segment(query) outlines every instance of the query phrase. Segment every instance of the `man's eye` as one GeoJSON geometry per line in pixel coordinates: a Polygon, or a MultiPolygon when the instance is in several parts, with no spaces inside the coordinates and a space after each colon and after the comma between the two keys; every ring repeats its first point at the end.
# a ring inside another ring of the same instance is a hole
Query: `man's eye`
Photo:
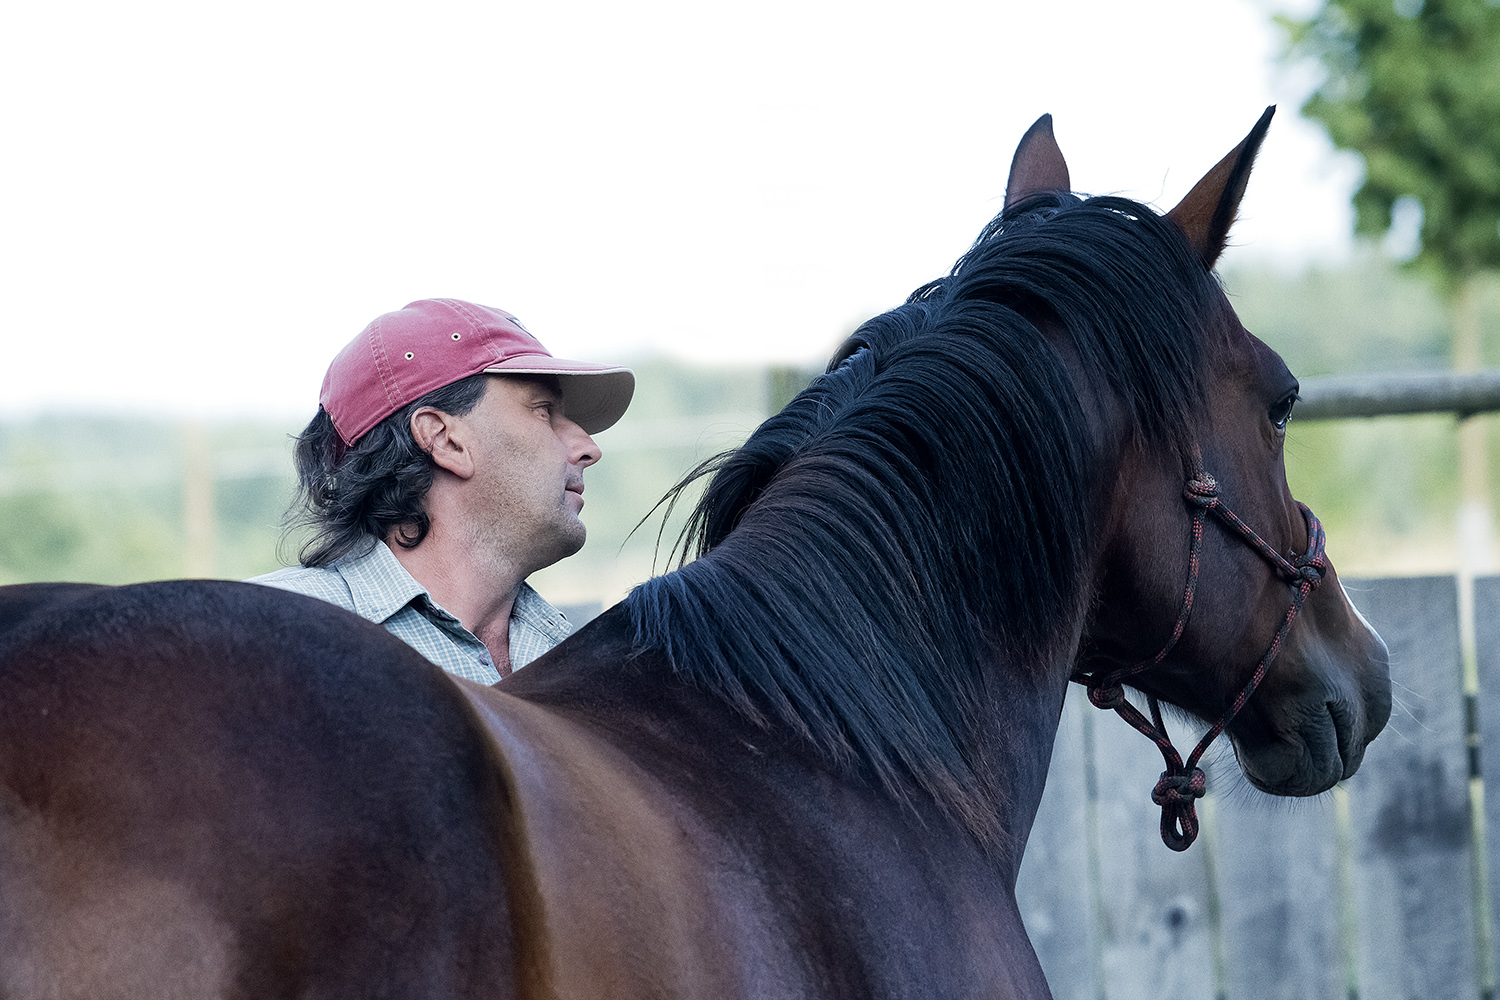
{"type": "Polygon", "coordinates": [[[1274,427],[1279,431],[1284,431],[1295,404],[1299,397],[1298,392],[1292,392],[1271,406],[1268,414],[1269,418],[1274,427]]]}

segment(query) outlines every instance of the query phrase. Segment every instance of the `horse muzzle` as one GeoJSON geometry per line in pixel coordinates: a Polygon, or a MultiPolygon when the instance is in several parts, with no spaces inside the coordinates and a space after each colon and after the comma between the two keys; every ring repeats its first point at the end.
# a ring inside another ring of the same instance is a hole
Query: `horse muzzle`
{"type": "Polygon", "coordinates": [[[1357,772],[1367,747],[1387,723],[1391,709],[1388,650],[1383,640],[1360,619],[1359,632],[1332,641],[1310,627],[1290,643],[1274,674],[1227,729],[1243,774],[1258,790],[1281,796],[1308,796],[1320,794],[1357,772]]]}

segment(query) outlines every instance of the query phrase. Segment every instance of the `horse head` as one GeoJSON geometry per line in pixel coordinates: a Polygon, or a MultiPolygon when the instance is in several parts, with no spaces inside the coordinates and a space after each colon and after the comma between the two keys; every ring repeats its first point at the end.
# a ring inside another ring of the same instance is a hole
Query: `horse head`
{"type": "Polygon", "coordinates": [[[1030,822],[1068,673],[1162,744],[1168,767],[1157,794],[1177,811],[1169,845],[1191,842],[1191,799],[1204,790],[1197,749],[1186,761],[1121,693],[1124,683],[1228,729],[1252,782],[1277,794],[1315,794],[1351,772],[1390,711],[1385,648],[1346,599],[1321,547],[1322,530],[1287,489],[1281,449],[1297,384],[1278,357],[1240,325],[1213,273],[1270,116],[1167,217],[1123,197],[1077,197],[1046,117],[1026,134],[1014,159],[1003,209],[948,274],[919,288],[901,305],[862,324],[835,353],[826,372],[733,452],[704,464],[682,484],[712,472],[683,536],[699,558],[633,592],[628,602],[639,649],[661,649],[674,669],[761,723],[800,732],[831,767],[863,771],[903,802],[929,798],[985,843],[1030,822]]]}
{"type": "MultiPolygon", "coordinates": [[[[1216,282],[1196,324],[1203,353],[1201,396],[1171,448],[1149,447],[1106,397],[1096,408],[1101,442],[1120,455],[1101,524],[1094,605],[1085,627],[1075,678],[1087,683],[1094,704],[1117,709],[1162,746],[1168,767],[1156,799],[1160,803],[1192,785],[1198,757],[1221,728],[1228,732],[1244,774],[1256,788],[1278,795],[1317,795],[1353,773],[1391,712],[1387,651],[1381,639],[1351,603],[1322,547],[1322,530],[1313,514],[1295,500],[1286,481],[1283,448],[1299,385],[1278,354],[1244,328],[1216,282]],[[1185,763],[1169,746],[1155,703],[1158,698],[1212,724],[1205,739],[1185,763]],[[1151,699],[1153,720],[1123,701],[1120,685],[1135,687],[1151,699]]],[[[1273,110],[1269,108],[1244,141],[1226,156],[1166,215],[1203,271],[1211,271],[1222,252],[1273,110]]],[[[1043,192],[1068,189],[1068,171],[1045,117],[1021,140],[1007,190],[1007,208],[1043,192]]],[[[1193,831],[1168,821],[1162,830],[1171,846],[1185,847],[1193,831]]]]}

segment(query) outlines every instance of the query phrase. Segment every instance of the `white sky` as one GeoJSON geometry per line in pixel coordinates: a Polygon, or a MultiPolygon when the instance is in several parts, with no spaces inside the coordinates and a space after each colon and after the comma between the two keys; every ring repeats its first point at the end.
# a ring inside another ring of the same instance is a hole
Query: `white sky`
{"type": "Polygon", "coordinates": [[[1076,187],[1169,206],[1246,133],[1268,102],[1282,105],[1249,190],[1233,254],[1294,265],[1348,254],[1349,195],[1359,171],[1295,113],[1308,85],[1275,73],[1271,0],[766,1],[736,5],[670,0],[506,3],[266,0],[256,3],[52,1],[9,5],[0,17],[0,349],[0,413],[62,408],[311,415],[326,362],[375,315],[429,295],[464,297],[515,311],[557,355],[610,361],[652,350],[699,361],[819,361],[853,326],[947,269],[999,205],[1017,139],[1039,114],[1050,111],[1076,187]]]}

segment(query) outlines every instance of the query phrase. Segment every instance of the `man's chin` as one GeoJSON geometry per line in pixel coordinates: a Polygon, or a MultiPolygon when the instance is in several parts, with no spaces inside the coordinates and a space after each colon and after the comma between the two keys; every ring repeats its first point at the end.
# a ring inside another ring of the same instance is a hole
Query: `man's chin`
{"type": "Polygon", "coordinates": [[[565,523],[557,534],[553,563],[574,555],[582,548],[586,540],[587,528],[575,515],[571,518],[569,523],[565,523]]]}

